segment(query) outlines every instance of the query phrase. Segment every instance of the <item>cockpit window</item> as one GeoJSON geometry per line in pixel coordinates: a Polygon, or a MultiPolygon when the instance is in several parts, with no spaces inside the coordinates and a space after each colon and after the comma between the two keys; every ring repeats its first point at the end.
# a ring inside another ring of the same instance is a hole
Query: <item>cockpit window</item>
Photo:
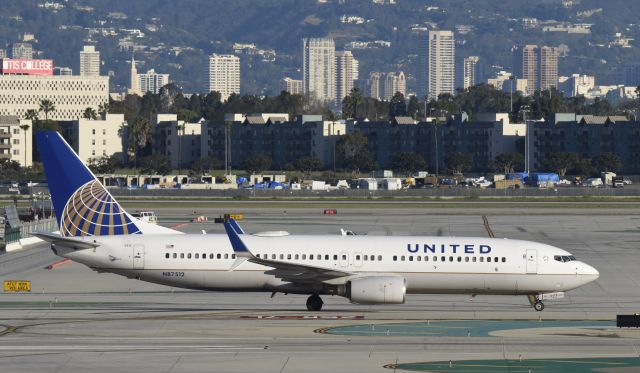
{"type": "Polygon", "coordinates": [[[554,260],[561,262],[565,262],[576,261],[577,259],[573,256],[562,256],[556,255],[555,257],[554,255],[554,260]]]}

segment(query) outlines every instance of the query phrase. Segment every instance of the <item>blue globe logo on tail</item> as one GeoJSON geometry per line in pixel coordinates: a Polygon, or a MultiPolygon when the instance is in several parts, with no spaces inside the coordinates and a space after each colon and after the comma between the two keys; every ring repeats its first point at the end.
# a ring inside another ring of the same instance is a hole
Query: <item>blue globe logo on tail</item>
{"type": "Polygon", "coordinates": [[[97,180],[93,180],[79,187],[69,199],[61,215],[61,225],[60,227],[62,236],[89,236],[135,234],[141,232],[102,185],[97,180]]]}

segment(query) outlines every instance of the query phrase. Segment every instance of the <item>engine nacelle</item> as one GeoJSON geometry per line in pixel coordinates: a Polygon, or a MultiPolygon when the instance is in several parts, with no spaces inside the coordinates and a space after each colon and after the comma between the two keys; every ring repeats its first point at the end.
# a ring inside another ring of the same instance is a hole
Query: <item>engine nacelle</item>
{"type": "Polygon", "coordinates": [[[352,303],[361,304],[401,304],[405,302],[406,286],[406,278],[399,276],[370,276],[355,278],[346,283],[346,296],[352,303]]]}

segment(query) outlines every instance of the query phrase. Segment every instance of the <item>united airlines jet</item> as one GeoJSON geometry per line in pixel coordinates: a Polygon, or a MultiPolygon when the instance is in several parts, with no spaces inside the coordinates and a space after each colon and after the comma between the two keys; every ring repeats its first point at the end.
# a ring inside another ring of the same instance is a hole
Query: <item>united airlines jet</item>
{"type": "Polygon", "coordinates": [[[599,277],[598,271],[562,249],[541,243],[517,240],[476,237],[316,235],[290,235],[286,232],[245,233],[234,220],[227,218],[224,224],[226,234],[187,234],[136,219],[124,210],[57,132],[39,132],[37,138],[61,233],[37,233],[38,237],[51,243],[52,250],[58,255],[83,264],[99,272],[109,272],[136,279],[176,287],[209,291],[258,292],[308,294],[307,310],[318,311],[323,307],[322,295],[335,295],[344,297],[356,304],[403,304],[407,294],[491,294],[527,296],[533,308],[538,311],[544,310],[543,300],[594,281],[599,277]]]}

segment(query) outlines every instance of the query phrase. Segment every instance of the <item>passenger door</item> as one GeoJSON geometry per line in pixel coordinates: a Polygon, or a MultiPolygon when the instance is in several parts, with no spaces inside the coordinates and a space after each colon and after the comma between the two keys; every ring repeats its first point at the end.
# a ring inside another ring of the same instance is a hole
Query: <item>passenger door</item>
{"type": "Polygon", "coordinates": [[[133,269],[144,269],[145,251],[145,246],[140,244],[137,244],[133,245],[133,251],[132,255],[133,259],[133,269]]]}
{"type": "Polygon", "coordinates": [[[527,249],[526,252],[526,268],[527,274],[536,274],[537,272],[537,250],[533,249],[527,249]]]}

